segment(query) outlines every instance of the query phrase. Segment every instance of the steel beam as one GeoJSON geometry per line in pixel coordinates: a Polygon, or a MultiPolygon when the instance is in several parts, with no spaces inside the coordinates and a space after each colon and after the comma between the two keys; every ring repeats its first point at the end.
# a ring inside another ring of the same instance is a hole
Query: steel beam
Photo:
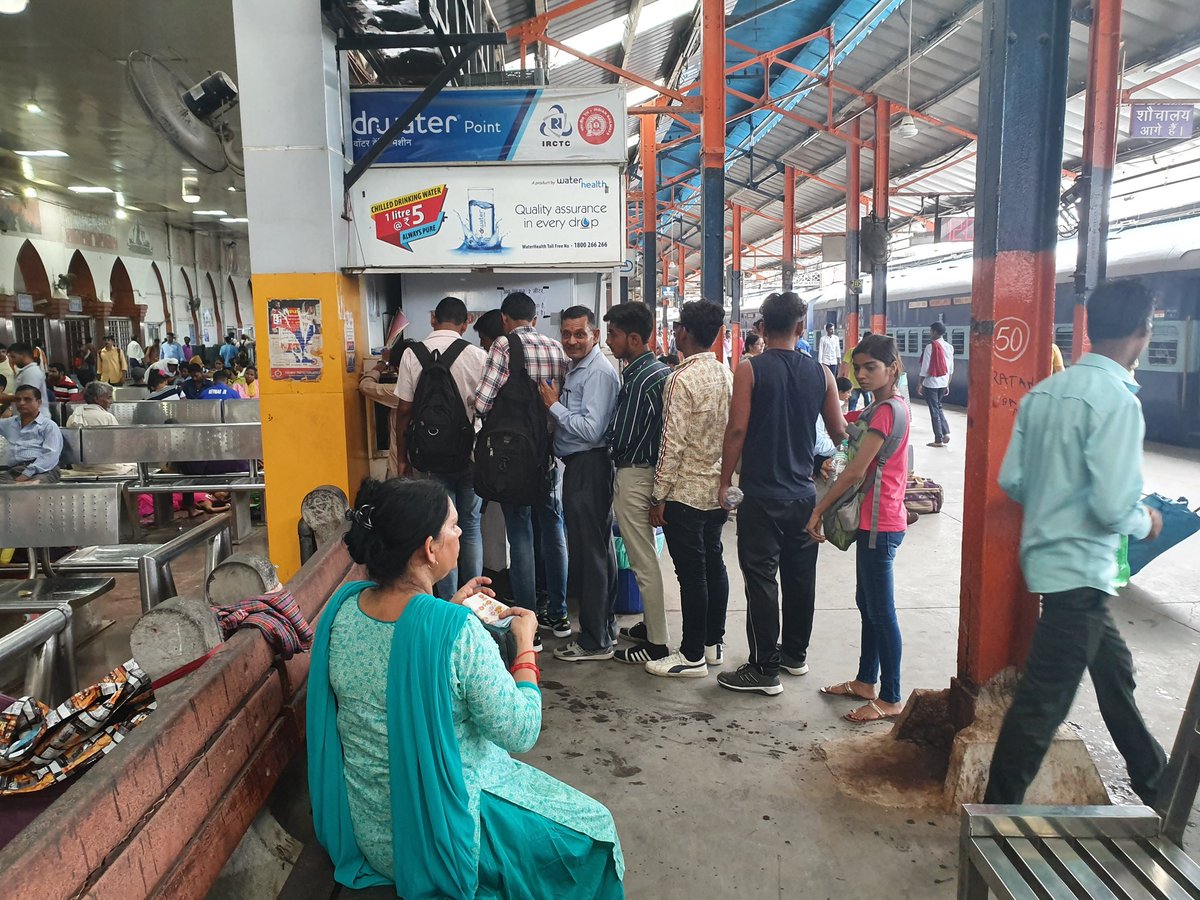
{"type": "Polygon", "coordinates": [[[795,264],[794,260],[796,215],[795,210],[796,173],[791,166],[786,166],[784,170],[785,177],[782,240],[782,287],[784,291],[792,291],[794,284],[795,264]]]}
{"type": "MultiPolygon", "coordinates": [[[[846,200],[845,273],[846,306],[845,343],[847,347],[856,346],[859,341],[861,276],[860,267],[861,167],[861,145],[857,142],[849,142],[846,146],[846,169],[847,177],[846,200]]],[[[855,137],[861,136],[861,123],[859,118],[855,118],[850,126],[855,137]]]]}
{"type": "Polygon", "coordinates": [[[703,299],[723,304],[724,234],[724,179],[726,120],[725,48],[725,17],[723,0],[701,0],[702,34],[701,81],[702,85],[701,136],[702,173],[701,178],[702,237],[702,264],[701,295],[703,299]]]}
{"type": "Polygon", "coordinates": [[[1121,64],[1120,55],[1122,0],[1093,0],[1090,32],[1088,81],[1085,100],[1084,144],[1081,175],[1077,183],[1080,199],[1077,263],[1074,280],[1075,293],[1074,324],[1071,357],[1076,361],[1090,346],[1086,334],[1086,300],[1106,276],[1109,215],[1114,165],[1116,160],[1121,64]]]}
{"type": "Polygon", "coordinates": [[[977,177],[968,415],[958,665],[952,712],[959,721],[973,717],[972,692],[1000,671],[1023,663],[1038,615],[1038,604],[1025,590],[1018,557],[1022,510],[999,489],[997,480],[1020,400],[1032,385],[1049,375],[1055,291],[1055,255],[1067,84],[1071,0],[986,0],[984,7],[977,177]]]}
{"type": "Polygon", "coordinates": [[[644,116],[639,119],[640,139],[640,152],[643,192],[642,233],[642,246],[643,280],[642,301],[653,309],[658,293],[656,284],[657,236],[657,196],[658,186],[656,132],[657,118],[653,116],[644,116]]]}
{"type": "MultiPolygon", "coordinates": [[[[878,98],[875,103],[875,118],[873,208],[876,219],[887,223],[890,215],[890,138],[891,102],[885,98],[878,98]]],[[[886,315],[888,266],[886,258],[882,261],[877,261],[872,266],[872,306],[871,329],[874,333],[886,333],[886,315]]]]}

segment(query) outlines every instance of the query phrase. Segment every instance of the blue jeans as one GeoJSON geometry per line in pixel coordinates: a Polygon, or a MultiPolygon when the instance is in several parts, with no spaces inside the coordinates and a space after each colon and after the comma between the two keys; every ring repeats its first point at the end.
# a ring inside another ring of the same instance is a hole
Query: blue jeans
{"type": "Polygon", "coordinates": [[[537,518],[541,560],[545,567],[547,598],[547,613],[553,620],[566,617],[567,550],[562,507],[558,489],[558,468],[553,466],[547,477],[546,487],[538,503],[531,507],[502,504],[510,553],[510,573],[514,605],[537,611],[536,563],[535,559],[533,518],[537,518]]]}
{"type": "Polygon", "coordinates": [[[876,549],[869,549],[869,531],[859,530],[857,538],[857,582],[856,601],[862,620],[860,665],[856,679],[865,684],[881,683],[879,698],[886,703],[900,703],[900,670],[902,642],[895,610],[893,568],[896,553],[906,532],[877,532],[876,549]]]}
{"type": "Polygon", "coordinates": [[[481,499],[474,493],[473,480],[473,469],[469,467],[461,472],[448,474],[430,474],[426,476],[441,483],[455,505],[462,534],[460,539],[459,564],[457,570],[451,570],[435,587],[437,595],[444,600],[449,600],[456,592],[460,585],[481,574],[483,553],[480,522],[481,514],[481,499]]]}
{"type": "Polygon", "coordinates": [[[863,402],[864,408],[872,403],[872,396],[869,392],[863,391],[858,388],[853,388],[850,395],[848,403],[848,410],[852,412],[856,410],[859,400],[863,402]]]}
{"type": "Polygon", "coordinates": [[[945,398],[948,394],[948,388],[936,388],[924,387],[924,394],[930,413],[936,443],[942,443],[948,440],[950,435],[949,426],[943,411],[942,405],[945,398]]]}

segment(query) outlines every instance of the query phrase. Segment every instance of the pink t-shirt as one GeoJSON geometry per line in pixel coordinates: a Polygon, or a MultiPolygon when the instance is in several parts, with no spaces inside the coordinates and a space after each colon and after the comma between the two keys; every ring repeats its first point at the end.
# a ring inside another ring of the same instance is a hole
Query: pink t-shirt
{"type": "MultiPolygon", "coordinates": [[[[904,504],[907,481],[909,429],[906,427],[899,445],[884,466],[877,532],[907,531],[907,516],[904,504]]],[[[870,466],[867,473],[867,486],[861,507],[860,529],[869,531],[871,527],[874,499],[875,467],[870,466]]],[[[889,403],[880,407],[873,415],[869,430],[878,433],[886,440],[893,426],[895,414],[889,403]]]]}

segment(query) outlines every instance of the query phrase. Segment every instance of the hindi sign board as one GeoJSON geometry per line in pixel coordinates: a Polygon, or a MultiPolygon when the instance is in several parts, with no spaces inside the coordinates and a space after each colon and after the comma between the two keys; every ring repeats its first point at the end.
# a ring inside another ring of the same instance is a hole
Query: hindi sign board
{"type": "Polygon", "coordinates": [[[1151,101],[1135,101],[1130,104],[1130,126],[1129,137],[1136,139],[1187,139],[1193,137],[1193,125],[1195,105],[1188,103],[1151,101]]]}
{"type": "Polygon", "coordinates": [[[620,265],[625,253],[623,185],[618,165],[577,165],[568,167],[498,166],[463,167],[385,167],[368,169],[352,191],[353,218],[364,268],[469,268],[565,266],[590,269],[620,265]]]}
{"type": "MultiPolygon", "coordinates": [[[[375,165],[400,164],[529,162],[551,163],[585,162],[624,162],[626,154],[626,104],[624,87],[616,86],[599,87],[446,89],[438,93],[424,111],[384,150],[375,165]]],[[[354,161],[358,161],[420,94],[420,90],[363,88],[350,91],[350,140],[354,161]]]]}

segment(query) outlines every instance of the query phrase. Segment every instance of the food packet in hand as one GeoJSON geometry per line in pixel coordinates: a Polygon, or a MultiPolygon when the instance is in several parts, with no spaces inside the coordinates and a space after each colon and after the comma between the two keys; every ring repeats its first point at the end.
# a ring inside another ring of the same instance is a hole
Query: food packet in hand
{"type": "Polygon", "coordinates": [[[480,592],[463,599],[463,605],[471,609],[485,625],[489,625],[501,627],[507,627],[512,623],[510,618],[501,618],[501,614],[506,611],[509,607],[494,598],[480,592]]]}

